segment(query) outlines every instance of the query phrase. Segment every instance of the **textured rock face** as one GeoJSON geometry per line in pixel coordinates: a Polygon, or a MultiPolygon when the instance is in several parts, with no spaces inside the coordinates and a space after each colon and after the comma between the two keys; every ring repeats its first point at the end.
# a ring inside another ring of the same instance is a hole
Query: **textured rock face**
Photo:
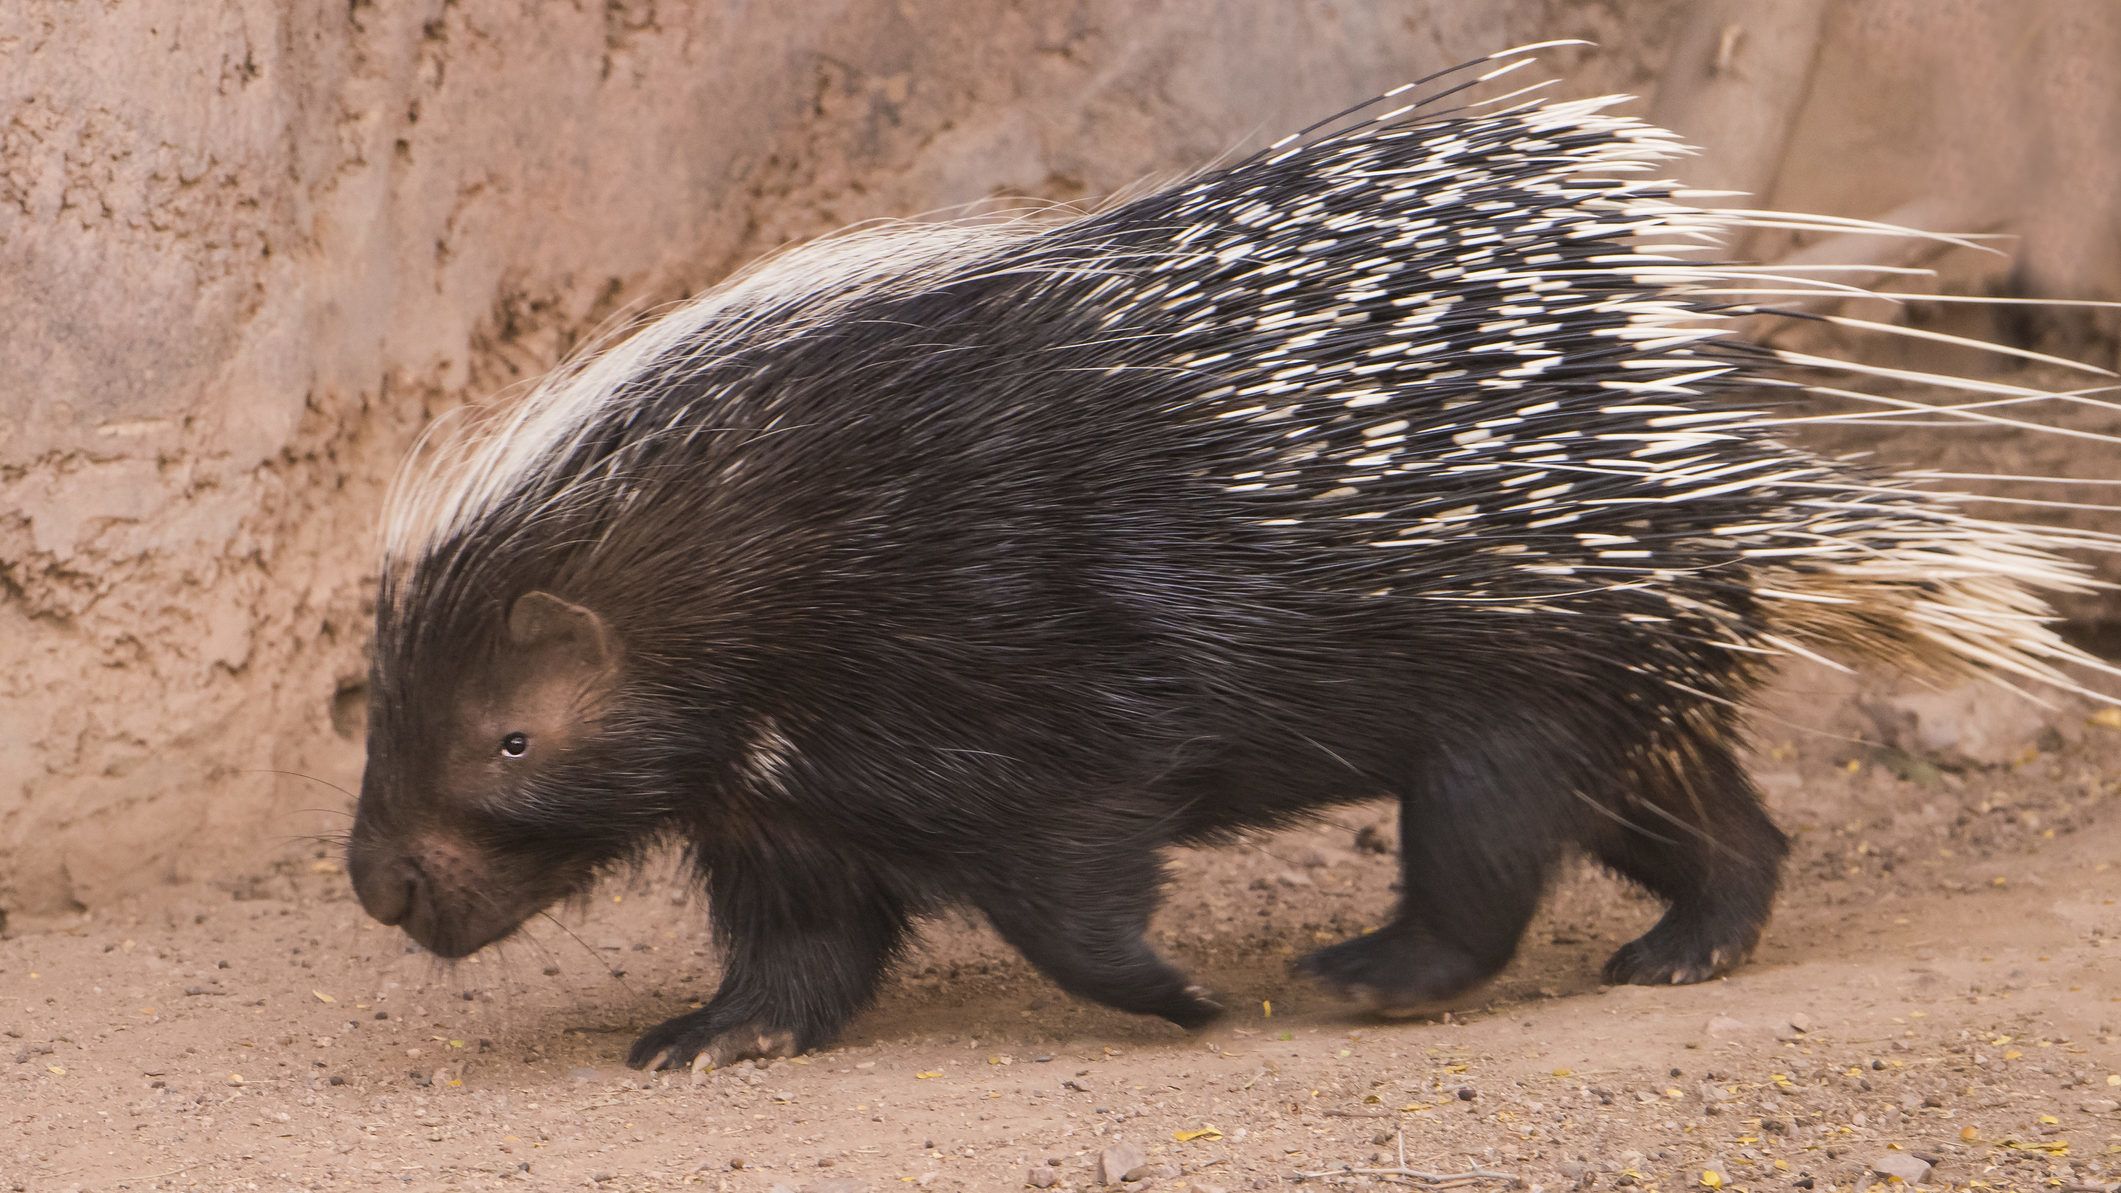
{"type": "MultiPolygon", "coordinates": [[[[2111,144],[2121,135],[2121,93],[2100,81],[2121,52],[2121,15],[2095,1],[2017,6],[1882,4],[1242,4],[1064,0],[1034,4],[509,3],[499,0],[132,0],[100,5],[14,0],[0,8],[0,909],[61,909],[176,876],[256,871],[294,837],[337,829],[343,794],[271,769],[350,787],[356,779],[373,521],[390,468],[434,413],[538,372],[608,317],[686,293],[771,246],[864,218],[915,213],[1000,195],[1078,198],[1183,169],[1447,63],[1527,40],[1589,35],[1607,50],[1556,52],[1549,67],[1573,94],[1619,87],[1645,94],[1651,114],[1717,150],[1693,177],[1750,184],[1778,203],[2028,235],[2017,280],[2026,291],[2112,297],[2120,271],[2111,144]],[[1965,46],[1994,48],[1970,78],[1965,46]]],[[[2080,317],[2047,330],[2112,358],[2111,324],[2080,317]]]]}

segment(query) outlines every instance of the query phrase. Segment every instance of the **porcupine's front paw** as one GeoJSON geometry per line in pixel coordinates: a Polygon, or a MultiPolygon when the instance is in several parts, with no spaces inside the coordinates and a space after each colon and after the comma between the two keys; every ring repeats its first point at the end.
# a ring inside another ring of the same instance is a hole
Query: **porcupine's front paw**
{"type": "Polygon", "coordinates": [[[1463,996],[1482,985],[1493,972],[1462,951],[1396,926],[1389,927],[1319,950],[1297,960],[1294,968],[1376,1015],[1397,1018],[1441,1013],[1463,1002],[1463,996]]]}
{"type": "Polygon", "coordinates": [[[746,1059],[793,1056],[814,1046],[816,1042],[800,1040],[796,1031],[755,1020],[732,1022],[735,1017],[711,1003],[700,1010],[665,1021],[641,1035],[630,1049],[627,1061],[629,1067],[653,1071],[690,1067],[695,1074],[746,1059]]]}

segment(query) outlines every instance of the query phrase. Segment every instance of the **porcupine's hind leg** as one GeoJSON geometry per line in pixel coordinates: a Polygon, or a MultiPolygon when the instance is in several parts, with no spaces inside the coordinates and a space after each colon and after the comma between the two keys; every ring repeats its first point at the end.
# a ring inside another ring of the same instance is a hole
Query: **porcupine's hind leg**
{"type": "Polygon", "coordinates": [[[1158,899],[1161,875],[1152,845],[1132,841],[1095,849],[1060,844],[1037,850],[1037,863],[990,883],[972,898],[1005,940],[1065,991],[1121,1010],[1161,1017],[1188,1029],[1200,1028],[1221,1014],[1222,1008],[1151,948],[1143,935],[1158,899]]]}
{"type": "Polygon", "coordinates": [[[1633,788],[1606,802],[1612,814],[1592,832],[1591,851],[1606,866],[1667,901],[1667,911],[1648,932],[1618,949],[1603,968],[1606,980],[1613,983],[1682,984],[1706,980],[1741,964],[1753,950],[1768,919],[1788,839],[1772,822],[1723,734],[1682,731],[1646,750],[1642,764],[1627,779],[1633,788]]]}
{"type": "Polygon", "coordinates": [[[1562,849],[1566,816],[1554,806],[1554,769],[1543,764],[1544,752],[1490,748],[1435,765],[1401,799],[1402,895],[1392,920],[1374,932],[1316,951],[1298,961],[1297,968],[1379,1014],[1398,1017],[1435,1013],[1486,982],[1510,962],[1562,849]]]}

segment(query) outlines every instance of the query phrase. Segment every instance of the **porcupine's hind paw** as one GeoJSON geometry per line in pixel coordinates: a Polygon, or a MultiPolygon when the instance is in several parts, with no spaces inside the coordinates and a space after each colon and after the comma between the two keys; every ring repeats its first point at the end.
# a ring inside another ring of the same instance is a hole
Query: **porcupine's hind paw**
{"type": "Polygon", "coordinates": [[[1667,911],[1649,931],[1618,949],[1604,966],[1604,980],[1613,984],[1676,985],[1706,981],[1738,967],[1751,955],[1770,917],[1787,843],[1725,750],[1699,750],[1715,764],[1691,789],[1714,793],[1714,799],[1696,799],[1675,791],[1659,801],[1662,806],[1692,810],[1700,819],[1685,839],[1663,839],[1635,829],[1612,834],[1594,848],[1598,857],[1618,873],[1667,901],[1667,911]],[[1713,853],[1695,841],[1713,842],[1713,853]]]}
{"type": "Polygon", "coordinates": [[[1437,1014],[1463,1004],[1466,996],[1485,984],[1495,970],[1464,951],[1429,937],[1424,933],[1395,925],[1316,951],[1296,961],[1294,968],[1374,1014],[1395,1018],[1437,1014]]]}
{"type": "Polygon", "coordinates": [[[726,1023],[729,1016],[713,1005],[663,1022],[640,1036],[629,1051],[628,1066],[649,1071],[691,1068],[696,1077],[709,1070],[747,1059],[794,1056],[810,1048],[792,1029],[771,1027],[758,1022],[726,1023]]]}
{"type": "Polygon", "coordinates": [[[1746,962],[1760,936],[1760,926],[1740,923],[1710,924],[1689,918],[1676,919],[1669,913],[1646,934],[1618,948],[1603,967],[1603,980],[1610,984],[1675,985],[1698,983],[1718,976],[1746,962]]]}

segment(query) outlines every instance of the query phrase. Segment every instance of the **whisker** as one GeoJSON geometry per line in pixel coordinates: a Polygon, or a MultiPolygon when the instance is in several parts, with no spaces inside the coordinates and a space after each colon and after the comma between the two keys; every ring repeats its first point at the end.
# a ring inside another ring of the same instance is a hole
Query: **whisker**
{"type": "Polygon", "coordinates": [[[233,772],[240,774],[267,774],[299,778],[326,787],[352,799],[359,799],[354,793],[325,779],[295,771],[269,768],[244,768],[233,772]]]}

